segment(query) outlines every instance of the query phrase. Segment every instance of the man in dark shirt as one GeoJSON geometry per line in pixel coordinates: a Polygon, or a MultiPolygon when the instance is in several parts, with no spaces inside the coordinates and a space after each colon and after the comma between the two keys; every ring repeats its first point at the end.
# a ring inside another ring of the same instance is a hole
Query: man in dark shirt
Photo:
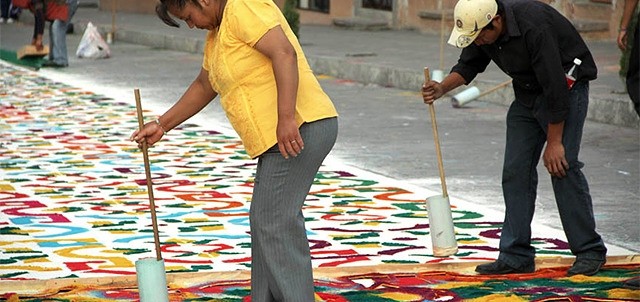
{"type": "Polygon", "coordinates": [[[512,79],[515,98],[507,113],[507,131],[502,180],[506,212],[501,234],[498,259],[494,262],[477,266],[476,271],[481,274],[529,273],[535,270],[535,250],[531,244],[531,223],[534,213],[538,177],[536,167],[542,154],[544,164],[550,175],[562,224],[572,252],[577,257],[566,275],[594,275],[606,262],[606,248],[600,236],[596,231],[591,199],[587,182],[581,170],[583,164],[578,158],[582,133],[588,105],[589,81],[596,78],[597,70],[590,51],[572,24],[552,7],[540,1],[482,0],[459,0],[454,10],[455,25],[448,43],[463,49],[457,63],[441,82],[429,81],[422,88],[424,102],[429,104],[455,88],[470,83],[492,61],[512,79]],[[565,75],[574,64],[576,58],[582,63],[573,70],[575,82],[570,88],[565,75]]]}

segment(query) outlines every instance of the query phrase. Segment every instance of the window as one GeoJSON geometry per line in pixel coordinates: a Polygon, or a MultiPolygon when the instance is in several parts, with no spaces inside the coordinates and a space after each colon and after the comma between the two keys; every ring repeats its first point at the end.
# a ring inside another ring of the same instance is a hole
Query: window
{"type": "Polygon", "coordinates": [[[298,3],[298,7],[302,9],[306,9],[316,11],[327,13],[331,12],[330,11],[330,6],[329,4],[330,0],[299,0],[298,3]]]}
{"type": "Polygon", "coordinates": [[[365,8],[383,10],[388,11],[392,11],[393,4],[392,0],[362,0],[362,7],[365,8]]]}

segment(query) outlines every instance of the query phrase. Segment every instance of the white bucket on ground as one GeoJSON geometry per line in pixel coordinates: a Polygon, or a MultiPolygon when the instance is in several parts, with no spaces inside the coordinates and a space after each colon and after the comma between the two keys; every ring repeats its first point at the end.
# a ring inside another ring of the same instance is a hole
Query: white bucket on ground
{"type": "Polygon", "coordinates": [[[141,302],[169,302],[164,260],[159,260],[156,258],[144,258],[135,262],[138,288],[140,299],[141,302]]]}
{"type": "Polygon", "coordinates": [[[442,195],[438,195],[436,196],[432,196],[426,199],[430,231],[430,235],[432,240],[433,252],[434,256],[439,257],[444,257],[454,255],[458,250],[455,234],[449,198],[442,195]]]}

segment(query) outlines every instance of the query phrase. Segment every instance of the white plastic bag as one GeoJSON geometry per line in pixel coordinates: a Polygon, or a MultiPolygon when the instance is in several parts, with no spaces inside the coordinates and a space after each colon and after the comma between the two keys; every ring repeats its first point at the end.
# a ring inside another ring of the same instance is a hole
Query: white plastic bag
{"type": "Polygon", "coordinates": [[[102,37],[99,32],[96,26],[89,22],[79,44],[76,52],[76,56],[80,58],[89,58],[93,59],[108,58],[110,57],[110,49],[108,45],[102,37]]]}

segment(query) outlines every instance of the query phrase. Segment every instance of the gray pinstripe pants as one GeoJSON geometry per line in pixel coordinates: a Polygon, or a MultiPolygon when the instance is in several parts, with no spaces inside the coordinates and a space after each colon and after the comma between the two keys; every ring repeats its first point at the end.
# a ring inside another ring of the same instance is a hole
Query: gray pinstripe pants
{"type": "Polygon", "coordinates": [[[304,144],[304,149],[297,157],[283,158],[276,145],[264,153],[259,157],[250,211],[250,223],[252,256],[251,267],[251,302],[285,301],[290,302],[314,302],[314,290],[310,250],[306,232],[302,207],[319,168],[333,146],[337,137],[338,125],[337,118],[329,118],[301,125],[300,131],[304,144]]]}

